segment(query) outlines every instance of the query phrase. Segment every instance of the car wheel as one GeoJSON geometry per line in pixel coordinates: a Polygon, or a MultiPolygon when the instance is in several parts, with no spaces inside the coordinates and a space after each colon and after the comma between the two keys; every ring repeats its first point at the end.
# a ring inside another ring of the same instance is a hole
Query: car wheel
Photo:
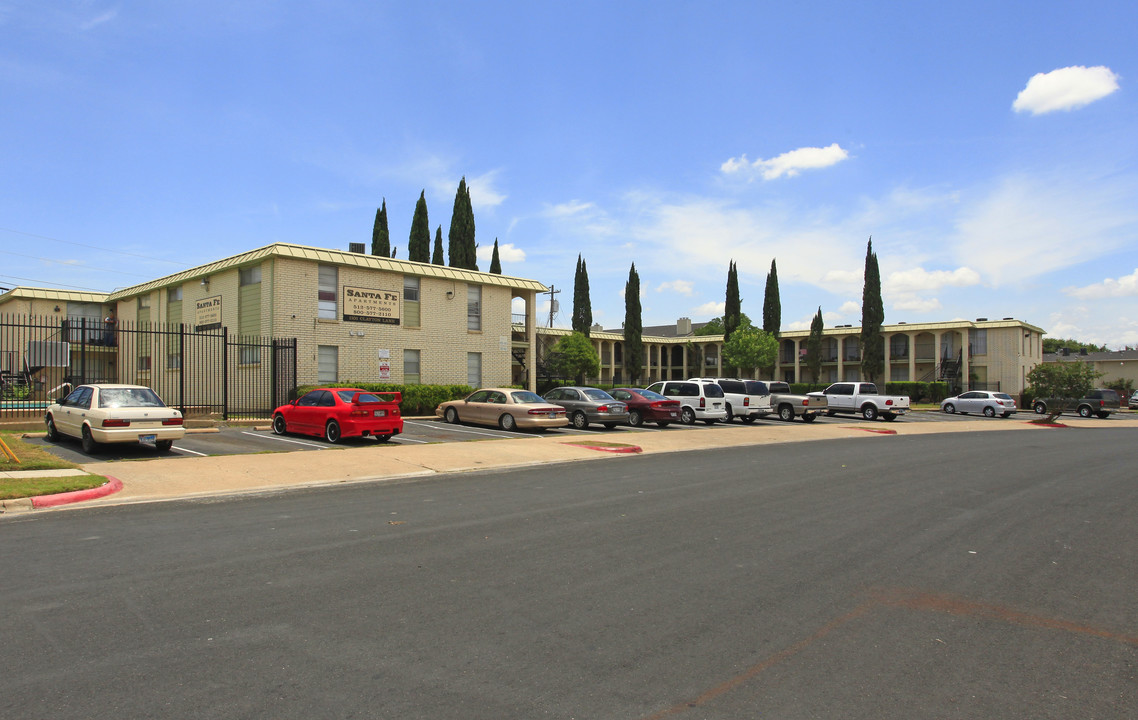
{"type": "Polygon", "coordinates": [[[166,452],[170,451],[173,445],[173,440],[160,440],[156,442],[156,449],[160,452],[166,452]]]}
{"type": "Polygon", "coordinates": [[[872,405],[865,405],[862,409],[862,414],[864,419],[870,421],[877,419],[878,415],[878,411],[876,407],[872,405]]]}
{"type": "Polygon", "coordinates": [[[1108,418],[1110,413],[1103,411],[1105,412],[1101,412],[1097,413],[1097,416],[1102,419],[1104,419],[1108,418]]]}
{"type": "Polygon", "coordinates": [[[641,412],[637,410],[632,410],[629,414],[629,424],[634,427],[641,427],[643,424],[643,416],[641,412]]]}
{"type": "Polygon", "coordinates": [[[890,422],[897,420],[897,415],[893,413],[883,413],[881,416],[885,421],[890,422]]]}
{"type": "Polygon", "coordinates": [[[706,425],[710,426],[715,424],[718,421],[714,419],[705,419],[704,421],[706,425]]]}
{"type": "Polygon", "coordinates": [[[744,416],[740,418],[745,424],[751,424],[757,419],[753,416],[744,416]]]}
{"type": "Polygon", "coordinates": [[[731,404],[727,402],[726,407],[726,417],[724,422],[729,423],[733,422],[734,416],[731,404]]]}
{"type": "Polygon", "coordinates": [[[287,431],[287,424],[282,414],[277,414],[273,420],[273,430],[276,435],[285,435],[287,431]]]}
{"type": "Polygon", "coordinates": [[[667,427],[671,424],[670,421],[659,421],[658,423],[657,421],[657,426],[662,429],[667,427]]]}
{"type": "Polygon", "coordinates": [[[46,439],[50,442],[56,442],[61,438],[52,418],[49,414],[45,419],[46,429],[46,439]]]}
{"type": "Polygon", "coordinates": [[[587,429],[589,422],[585,414],[580,411],[578,411],[572,414],[571,421],[575,429],[587,429]]]}
{"type": "Polygon", "coordinates": [[[1033,409],[1035,413],[1041,415],[1046,414],[1047,410],[1046,406],[1043,402],[1039,402],[1034,404],[1033,409]]]}
{"type": "Polygon", "coordinates": [[[618,423],[613,422],[615,423],[604,423],[604,427],[609,430],[612,430],[616,428],[618,424],[618,423]]]}
{"type": "Polygon", "coordinates": [[[795,414],[794,409],[791,405],[785,404],[779,407],[778,413],[780,420],[788,422],[793,421],[795,414]]]}
{"type": "Polygon", "coordinates": [[[802,420],[807,423],[813,423],[819,415],[815,414],[802,415],[802,420]]]}
{"type": "Polygon", "coordinates": [[[1092,409],[1088,406],[1081,406],[1078,410],[1079,416],[1085,418],[1090,418],[1092,415],[1092,409]]]}
{"type": "Polygon", "coordinates": [[[337,421],[333,420],[329,420],[326,425],[324,436],[327,441],[334,444],[340,440],[341,436],[341,429],[337,421]]]}
{"type": "Polygon", "coordinates": [[[447,423],[453,424],[457,424],[459,420],[457,410],[453,407],[449,407],[445,412],[445,419],[447,423]]]}
{"type": "Polygon", "coordinates": [[[1003,418],[1007,418],[1011,416],[1013,414],[1010,412],[1006,412],[1001,415],[1003,418]]]}
{"type": "Polygon", "coordinates": [[[377,441],[384,444],[388,443],[391,439],[393,435],[379,435],[375,436],[377,441]]]}
{"type": "Polygon", "coordinates": [[[88,426],[84,425],[82,429],[81,436],[82,448],[85,453],[90,454],[95,454],[98,450],[98,443],[94,440],[92,435],[88,426]]]}
{"type": "Polygon", "coordinates": [[[687,425],[693,425],[695,421],[695,414],[693,410],[689,407],[684,407],[681,412],[681,422],[687,425]]]}
{"type": "Polygon", "coordinates": [[[516,429],[516,420],[512,414],[508,413],[505,413],[498,418],[498,426],[503,430],[508,431],[512,431],[516,429]]]}
{"type": "Polygon", "coordinates": [[[991,407],[985,407],[983,411],[984,416],[990,418],[994,417],[996,414],[995,409],[991,407]]]}
{"type": "Polygon", "coordinates": [[[948,414],[955,414],[956,410],[954,405],[952,403],[948,403],[943,406],[942,410],[948,414]]]}
{"type": "Polygon", "coordinates": [[[826,412],[827,417],[833,417],[837,415],[836,411],[828,410],[826,412]]]}

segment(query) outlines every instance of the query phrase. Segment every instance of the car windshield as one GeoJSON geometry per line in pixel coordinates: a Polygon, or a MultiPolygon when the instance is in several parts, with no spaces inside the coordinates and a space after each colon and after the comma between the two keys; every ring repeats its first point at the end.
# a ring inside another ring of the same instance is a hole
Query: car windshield
{"type": "Polygon", "coordinates": [[[166,407],[154,391],[148,388],[103,388],[99,394],[98,404],[100,408],[149,407],[166,407]]]}
{"type": "Polygon", "coordinates": [[[514,403],[545,403],[546,401],[541,397],[535,393],[528,391],[520,391],[511,393],[511,397],[514,403]]]}
{"type": "Polygon", "coordinates": [[[356,390],[343,390],[336,393],[344,403],[351,403],[356,394],[359,393],[359,403],[374,403],[385,402],[381,398],[371,393],[367,393],[356,390]]]}
{"type": "Polygon", "coordinates": [[[645,399],[654,401],[661,400],[667,400],[668,398],[654,391],[650,390],[638,390],[637,393],[645,399]]]}
{"type": "Polygon", "coordinates": [[[770,391],[766,383],[759,381],[745,381],[746,390],[748,394],[763,396],[770,394],[770,391]]]}
{"type": "Polygon", "coordinates": [[[718,384],[704,384],[704,394],[710,398],[720,398],[724,397],[723,390],[718,384]]]}
{"type": "Polygon", "coordinates": [[[614,399],[608,392],[597,389],[587,389],[583,391],[586,397],[591,400],[606,401],[610,401],[614,399]]]}

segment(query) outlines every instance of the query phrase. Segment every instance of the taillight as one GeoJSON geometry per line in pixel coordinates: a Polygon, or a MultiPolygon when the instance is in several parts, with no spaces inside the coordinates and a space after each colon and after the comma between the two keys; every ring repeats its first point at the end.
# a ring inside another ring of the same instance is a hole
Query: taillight
{"type": "Polygon", "coordinates": [[[175,418],[167,418],[162,421],[162,425],[167,426],[178,426],[183,425],[183,418],[179,417],[175,418]]]}
{"type": "Polygon", "coordinates": [[[744,405],[745,407],[749,406],[749,397],[745,397],[744,400],[744,405]]]}
{"type": "Polygon", "coordinates": [[[108,418],[103,420],[101,424],[102,427],[127,427],[131,424],[129,420],[121,419],[112,419],[108,418]]]}
{"type": "Polygon", "coordinates": [[[894,402],[890,399],[887,399],[885,405],[888,406],[892,405],[893,403],[894,402]]]}
{"type": "Polygon", "coordinates": [[[1104,400],[1100,400],[1100,407],[1105,407],[1105,402],[1104,400]]]}
{"type": "Polygon", "coordinates": [[[803,406],[808,406],[809,404],[809,399],[807,398],[808,399],[804,399],[802,403],[803,406]]]}
{"type": "Polygon", "coordinates": [[[704,397],[701,397],[700,400],[699,404],[700,408],[705,408],[706,406],[706,401],[704,397]]]}
{"type": "Polygon", "coordinates": [[[542,408],[540,409],[532,409],[528,411],[528,415],[538,415],[559,414],[564,414],[564,408],[542,408]]]}
{"type": "Polygon", "coordinates": [[[597,412],[601,413],[605,413],[609,412],[610,408],[606,405],[603,405],[596,408],[597,412]]]}
{"type": "Polygon", "coordinates": [[[349,415],[352,417],[366,417],[370,414],[367,410],[355,408],[350,411],[349,415]]]}

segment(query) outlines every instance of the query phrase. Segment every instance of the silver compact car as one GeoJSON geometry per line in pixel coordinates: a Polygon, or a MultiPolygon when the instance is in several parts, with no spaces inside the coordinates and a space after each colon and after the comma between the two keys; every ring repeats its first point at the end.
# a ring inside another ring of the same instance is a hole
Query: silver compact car
{"type": "Polygon", "coordinates": [[[611,430],[619,424],[627,424],[629,419],[628,409],[626,404],[613,398],[608,392],[596,388],[571,386],[556,388],[549,391],[543,396],[546,401],[559,405],[564,408],[571,424],[578,429],[586,429],[590,423],[598,423],[611,430]]]}
{"type": "Polygon", "coordinates": [[[941,402],[941,411],[951,414],[958,412],[962,414],[981,413],[987,417],[994,417],[998,415],[1006,418],[1017,412],[1016,402],[1008,393],[985,391],[968,391],[954,397],[947,398],[941,402]]]}

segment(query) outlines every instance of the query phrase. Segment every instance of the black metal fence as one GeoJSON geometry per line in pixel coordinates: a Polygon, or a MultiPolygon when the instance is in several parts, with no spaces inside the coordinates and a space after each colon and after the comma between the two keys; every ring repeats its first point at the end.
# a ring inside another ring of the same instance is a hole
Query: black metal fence
{"type": "Polygon", "coordinates": [[[94,319],[0,314],[0,419],[24,419],[41,415],[46,406],[78,384],[99,382],[147,385],[156,391],[169,406],[179,408],[187,417],[203,416],[221,419],[269,417],[273,408],[291,399],[297,385],[297,339],[231,335],[225,327],[198,333],[183,324],[138,323],[124,322],[109,324],[94,319]]]}

